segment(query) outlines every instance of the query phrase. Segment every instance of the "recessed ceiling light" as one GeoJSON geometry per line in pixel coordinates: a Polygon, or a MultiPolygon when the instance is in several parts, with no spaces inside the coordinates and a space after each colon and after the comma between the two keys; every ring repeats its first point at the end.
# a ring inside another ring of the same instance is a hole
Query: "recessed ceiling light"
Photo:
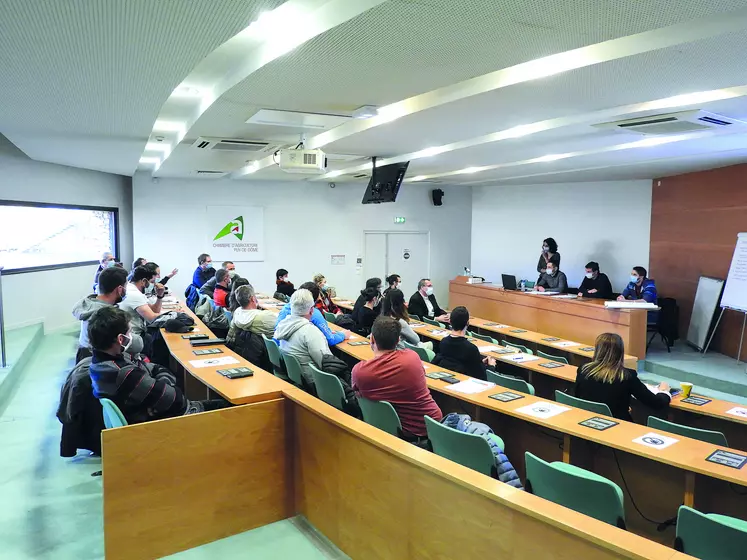
{"type": "Polygon", "coordinates": [[[479,172],[484,170],[486,168],[484,167],[469,167],[461,170],[455,172],[455,173],[460,174],[470,174],[479,172]]]}
{"type": "Polygon", "coordinates": [[[352,114],[353,118],[358,119],[366,119],[371,118],[377,116],[378,112],[378,108],[376,106],[372,106],[363,106],[355,110],[352,114]]]}
{"type": "Polygon", "coordinates": [[[430,147],[419,151],[414,153],[410,159],[416,159],[420,158],[431,157],[448,151],[448,148],[444,146],[438,146],[436,147],[430,147]]]}
{"type": "Polygon", "coordinates": [[[147,151],[157,151],[166,153],[171,151],[171,147],[169,143],[159,142],[147,142],[145,149],[147,151]]]}
{"type": "Polygon", "coordinates": [[[410,180],[414,182],[419,181],[425,180],[428,177],[421,175],[413,177],[410,180]]]}
{"type": "Polygon", "coordinates": [[[568,153],[562,154],[551,154],[532,159],[531,162],[551,162],[570,157],[574,154],[568,153]]]}
{"type": "Polygon", "coordinates": [[[344,171],[340,170],[334,170],[336,171],[332,171],[326,174],[326,177],[331,178],[338,177],[344,174],[344,171]]]}
{"type": "Polygon", "coordinates": [[[142,157],[139,159],[139,163],[145,165],[154,165],[159,166],[161,162],[161,158],[157,157],[142,157]]]}

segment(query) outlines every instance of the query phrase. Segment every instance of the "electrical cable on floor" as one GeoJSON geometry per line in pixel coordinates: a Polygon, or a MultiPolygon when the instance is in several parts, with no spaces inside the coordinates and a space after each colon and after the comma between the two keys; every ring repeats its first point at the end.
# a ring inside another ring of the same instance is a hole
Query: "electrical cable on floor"
{"type": "Polygon", "coordinates": [[[617,455],[616,450],[612,449],[613,455],[624,486],[627,492],[632,504],[634,508],[643,519],[649,522],[658,526],[667,524],[667,521],[656,521],[651,519],[644,515],[638,507],[629,488],[618,459],[617,455]]]}

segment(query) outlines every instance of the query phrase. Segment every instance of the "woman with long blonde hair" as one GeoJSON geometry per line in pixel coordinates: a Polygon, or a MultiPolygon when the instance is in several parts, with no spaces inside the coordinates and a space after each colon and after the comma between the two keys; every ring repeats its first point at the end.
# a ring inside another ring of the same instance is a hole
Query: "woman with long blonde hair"
{"type": "Polygon", "coordinates": [[[634,396],[645,405],[655,409],[662,409],[667,407],[670,401],[669,386],[665,383],[661,383],[655,392],[638,379],[637,372],[624,366],[624,343],[619,335],[612,333],[603,333],[597,337],[593,360],[578,369],[575,387],[575,396],[582,399],[607,404],[615,418],[632,421],[630,413],[630,397],[634,396]]]}

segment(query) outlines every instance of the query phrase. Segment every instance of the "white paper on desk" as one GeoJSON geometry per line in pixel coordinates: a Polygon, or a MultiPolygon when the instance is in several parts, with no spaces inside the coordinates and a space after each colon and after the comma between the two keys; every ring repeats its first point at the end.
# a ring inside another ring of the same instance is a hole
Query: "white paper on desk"
{"type": "Polygon", "coordinates": [[[558,342],[552,343],[553,346],[560,347],[570,347],[581,346],[581,344],[576,342],[566,341],[560,341],[562,342],[558,342]]]}
{"type": "Polygon", "coordinates": [[[477,379],[472,378],[447,386],[447,389],[466,394],[476,394],[490,389],[495,387],[495,383],[485,381],[477,379]]]}
{"type": "Polygon", "coordinates": [[[652,303],[646,302],[639,300],[633,300],[619,301],[613,300],[615,301],[605,301],[604,304],[606,308],[621,309],[656,309],[657,305],[652,303]]]}
{"type": "Polygon", "coordinates": [[[734,407],[729,410],[726,411],[726,414],[731,414],[739,417],[746,418],[747,418],[747,408],[739,407],[734,407]]]}
{"type": "Polygon", "coordinates": [[[519,353],[514,354],[503,355],[498,359],[500,359],[517,363],[531,362],[532,361],[539,360],[539,357],[527,354],[519,353]]]}
{"type": "Polygon", "coordinates": [[[520,412],[535,417],[545,419],[553,417],[569,410],[570,408],[549,402],[541,401],[516,409],[516,412],[520,412]]]}
{"type": "Polygon", "coordinates": [[[554,300],[555,299],[577,299],[578,297],[577,295],[571,294],[557,294],[553,295],[554,300]]]}
{"type": "Polygon", "coordinates": [[[638,443],[648,447],[659,449],[663,449],[670,446],[679,441],[678,439],[669,437],[664,435],[652,432],[650,432],[640,437],[633,440],[633,443],[638,443]]]}
{"type": "Polygon", "coordinates": [[[529,291],[531,292],[527,292],[527,293],[535,295],[552,295],[557,292],[551,292],[543,291],[545,292],[535,291],[529,291]]]}
{"type": "Polygon", "coordinates": [[[478,351],[482,354],[490,352],[496,352],[496,351],[501,349],[502,348],[494,345],[486,345],[484,346],[478,346],[478,351]]]}
{"type": "Polygon", "coordinates": [[[196,368],[203,368],[233,364],[241,363],[237,359],[231,356],[215,358],[206,359],[189,361],[190,365],[196,368]]]}
{"type": "Polygon", "coordinates": [[[490,325],[484,324],[486,325],[477,325],[486,328],[498,329],[502,329],[509,328],[509,325],[501,324],[490,325]]]}
{"type": "Polygon", "coordinates": [[[446,336],[450,333],[448,331],[444,330],[436,329],[434,329],[430,331],[431,333],[437,336],[446,336]]]}
{"type": "Polygon", "coordinates": [[[411,323],[408,325],[412,328],[419,328],[424,327],[427,325],[423,323],[411,323]]]}

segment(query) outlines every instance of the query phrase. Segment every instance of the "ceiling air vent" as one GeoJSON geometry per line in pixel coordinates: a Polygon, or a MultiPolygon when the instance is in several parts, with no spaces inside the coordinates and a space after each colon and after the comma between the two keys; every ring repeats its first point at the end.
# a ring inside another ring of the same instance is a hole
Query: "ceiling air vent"
{"type": "Polygon", "coordinates": [[[274,153],[280,146],[276,144],[272,144],[262,141],[255,141],[240,139],[210,138],[201,137],[196,140],[192,146],[197,149],[206,150],[226,151],[248,153],[274,153]]]}
{"type": "Polygon", "coordinates": [[[701,110],[693,110],[657,115],[594,125],[596,128],[612,129],[651,136],[681,134],[714,130],[719,130],[730,133],[747,130],[747,123],[731,118],[701,110]]]}

